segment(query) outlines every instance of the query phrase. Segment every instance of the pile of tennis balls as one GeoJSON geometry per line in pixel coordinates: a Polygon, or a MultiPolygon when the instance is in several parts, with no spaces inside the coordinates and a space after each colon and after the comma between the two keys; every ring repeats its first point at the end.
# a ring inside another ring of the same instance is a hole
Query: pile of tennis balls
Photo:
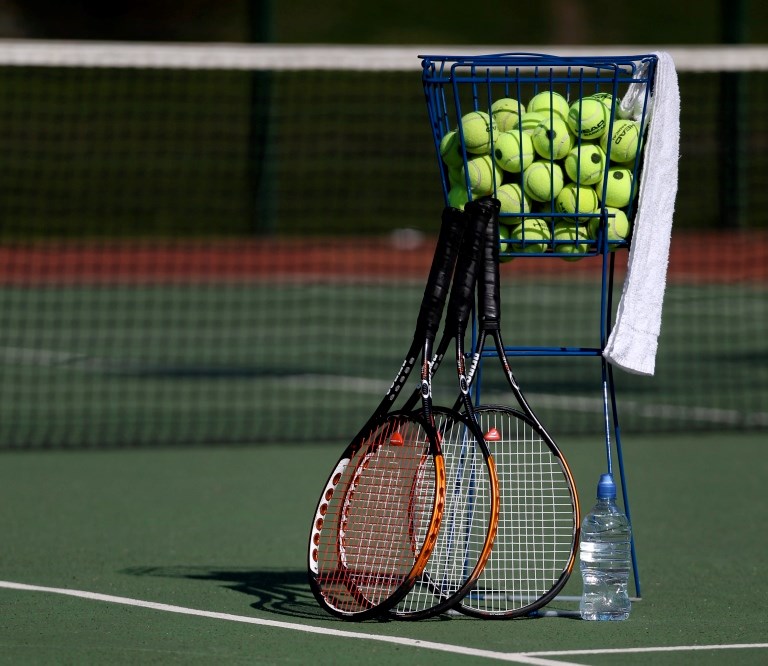
{"type": "Polygon", "coordinates": [[[490,114],[480,110],[467,113],[460,119],[461,127],[448,132],[441,141],[440,150],[450,181],[449,204],[461,209],[469,198],[468,186],[473,198],[495,193],[501,204],[501,251],[543,253],[551,249],[569,259],[577,259],[591,248],[598,236],[601,218],[589,216],[605,206],[608,214],[608,241],[626,240],[631,229],[626,210],[637,191],[633,170],[641,143],[641,125],[634,120],[614,118],[611,126],[613,99],[607,92],[587,95],[569,103],[564,96],[552,89],[535,94],[526,105],[510,97],[499,98],[491,105],[490,114]],[[465,166],[461,142],[462,135],[467,158],[465,166]],[[509,217],[523,212],[525,217],[509,217]],[[566,214],[547,217],[553,212],[566,214]]]}

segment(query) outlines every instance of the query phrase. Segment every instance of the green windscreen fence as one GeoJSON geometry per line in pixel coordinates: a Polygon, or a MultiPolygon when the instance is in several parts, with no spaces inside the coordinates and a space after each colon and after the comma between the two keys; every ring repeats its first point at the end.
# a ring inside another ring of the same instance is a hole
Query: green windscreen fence
{"type": "MultiPolygon", "coordinates": [[[[76,45],[27,44],[21,52],[0,49],[0,418],[0,449],[22,449],[348,440],[392,381],[409,344],[444,202],[427,114],[417,53],[400,53],[395,63],[375,50],[348,49],[344,59],[322,49],[273,52],[246,48],[222,64],[216,47],[147,49],[83,45],[81,63],[76,45]]],[[[763,179],[768,171],[768,72],[750,60],[702,72],[695,53],[676,57],[682,97],[680,178],[656,375],[643,377],[615,371],[622,430],[631,432],[768,428],[768,192],[763,179]]],[[[600,257],[573,262],[523,257],[502,266],[505,341],[514,345],[595,345],[599,343],[600,257]]],[[[601,364],[593,358],[516,358],[516,373],[532,404],[555,434],[602,432],[601,364]]],[[[448,367],[437,375],[436,400],[453,401],[452,373],[448,367]]],[[[505,401],[503,382],[489,371],[481,389],[486,396],[505,401]]],[[[620,297],[627,251],[617,251],[615,301],[620,297]]]]}

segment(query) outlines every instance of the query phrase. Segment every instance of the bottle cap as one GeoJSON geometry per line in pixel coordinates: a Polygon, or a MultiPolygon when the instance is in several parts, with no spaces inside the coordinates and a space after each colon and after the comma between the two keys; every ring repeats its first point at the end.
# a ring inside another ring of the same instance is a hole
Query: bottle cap
{"type": "Polygon", "coordinates": [[[612,474],[606,473],[601,475],[597,488],[597,499],[616,499],[617,494],[616,491],[616,486],[612,474]]]}

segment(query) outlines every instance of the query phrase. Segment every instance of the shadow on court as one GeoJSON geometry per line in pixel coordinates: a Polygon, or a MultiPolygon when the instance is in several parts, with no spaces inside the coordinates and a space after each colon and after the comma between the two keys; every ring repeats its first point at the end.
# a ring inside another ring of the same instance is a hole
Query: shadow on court
{"type": "MultiPolygon", "coordinates": [[[[319,607],[308,586],[306,572],[302,570],[263,570],[210,568],[201,566],[149,566],[124,569],[118,573],[136,576],[150,576],[168,578],[177,578],[222,583],[225,588],[246,594],[257,599],[251,605],[253,609],[292,617],[315,620],[320,619],[329,619],[329,615],[319,607]]],[[[525,617],[516,618],[516,622],[539,619],[545,617],[558,617],[578,620],[578,613],[568,610],[546,609],[525,617]]],[[[450,611],[425,621],[429,622],[462,619],[476,621],[455,611],[450,611]]],[[[379,618],[377,622],[389,622],[395,618],[379,618]]]]}
{"type": "Polygon", "coordinates": [[[317,604],[308,586],[306,572],[302,570],[275,570],[227,569],[199,566],[153,566],[125,569],[119,573],[137,576],[153,576],[167,578],[180,578],[221,583],[223,587],[246,594],[255,599],[251,605],[255,609],[287,616],[314,619],[325,619],[329,617],[317,604]]]}

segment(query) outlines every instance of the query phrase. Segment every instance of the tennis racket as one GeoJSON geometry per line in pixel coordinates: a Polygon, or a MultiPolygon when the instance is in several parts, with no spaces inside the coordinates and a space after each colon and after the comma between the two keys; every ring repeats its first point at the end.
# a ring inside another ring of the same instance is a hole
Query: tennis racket
{"type": "Polygon", "coordinates": [[[478,282],[478,335],[469,373],[470,381],[475,379],[487,339],[491,339],[504,376],[519,406],[519,410],[500,405],[476,406],[475,413],[495,460],[501,495],[499,526],[493,550],[475,588],[462,601],[458,609],[473,616],[509,618],[526,615],[545,605],[554,598],[567,582],[573,568],[577,551],[580,517],[579,503],[574,480],[566,460],[527,402],[512,372],[501,335],[500,312],[498,202],[486,199],[483,203],[492,209],[485,240],[481,276],[478,282]]]}
{"type": "MultiPolygon", "coordinates": [[[[456,605],[472,587],[480,574],[490,553],[497,526],[499,492],[493,460],[476,423],[453,409],[432,406],[431,401],[423,402],[423,417],[436,427],[445,464],[446,486],[445,507],[435,547],[422,573],[406,596],[389,613],[401,619],[421,619],[436,615],[456,605]]],[[[443,337],[439,345],[443,355],[450,341],[456,340],[458,358],[463,359],[463,338],[472,307],[480,255],[485,236],[486,220],[474,214],[472,208],[468,207],[470,222],[461,244],[449,300],[443,337]]],[[[427,355],[432,361],[427,369],[431,374],[435,369],[435,356],[427,355]]],[[[464,369],[459,369],[461,383],[464,369]]],[[[413,407],[413,397],[408,404],[413,407]]]]}
{"type": "Polygon", "coordinates": [[[325,483],[313,517],[308,548],[308,571],[310,587],[319,604],[333,615],[345,619],[362,620],[377,616],[397,604],[407,593],[424,570],[436,542],[445,502],[445,469],[439,441],[429,415],[431,411],[430,367],[433,341],[439,327],[461,238],[468,220],[464,212],[449,207],[444,210],[441,227],[411,345],[393,382],[373,414],[343,452],[325,483]],[[422,352],[422,412],[390,410],[422,352]]]}

